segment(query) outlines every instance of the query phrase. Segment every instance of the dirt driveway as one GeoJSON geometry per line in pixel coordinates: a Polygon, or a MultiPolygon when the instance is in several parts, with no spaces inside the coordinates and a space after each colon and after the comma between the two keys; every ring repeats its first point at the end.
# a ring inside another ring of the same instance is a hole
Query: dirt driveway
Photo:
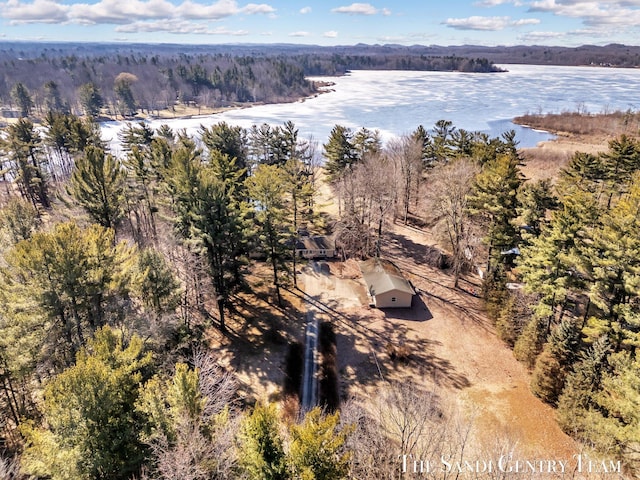
{"type": "Polygon", "coordinates": [[[411,379],[427,388],[435,384],[448,405],[455,405],[473,420],[479,441],[491,441],[496,434],[505,435],[523,452],[545,458],[571,458],[579,448],[556,424],[553,410],[531,394],[528,386],[529,376],[525,368],[514,359],[511,351],[496,337],[493,327],[483,312],[480,300],[467,291],[472,289],[479,290],[479,281],[468,277],[461,282],[465,290],[452,288],[452,278],[444,272],[425,263],[431,248],[423,232],[397,224],[386,240],[383,255],[395,262],[419,291],[412,308],[383,311],[367,307],[365,290],[354,261],[330,263],[331,275],[305,279],[317,288],[320,281],[319,301],[326,317],[332,319],[338,333],[338,353],[343,397],[371,393],[383,381],[411,379]],[[399,351],[408,355],[407,363],[391,359],[399,351]]]}

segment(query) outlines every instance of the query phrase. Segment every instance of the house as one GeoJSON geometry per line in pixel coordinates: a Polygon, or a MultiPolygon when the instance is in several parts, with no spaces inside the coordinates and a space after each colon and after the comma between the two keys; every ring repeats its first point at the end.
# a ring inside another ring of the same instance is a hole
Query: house
{"type": "Polygon", "coordinates": [[[379,308],[410,308],[412,303],[412,299],[416,292],[408,280],[405,279],[400,270],[395,264],[388,260],[377,258],[374,258],[358,263],[363,276],[370,301],[370,305],[379,308]]]}
{"type": "Polygon", "coordinates": [[[302,236],[296,243],[296,256],[312,259],[319,258],[332,258],[336,256],[335,240],[331,237],[325,236],[302,236]]]}

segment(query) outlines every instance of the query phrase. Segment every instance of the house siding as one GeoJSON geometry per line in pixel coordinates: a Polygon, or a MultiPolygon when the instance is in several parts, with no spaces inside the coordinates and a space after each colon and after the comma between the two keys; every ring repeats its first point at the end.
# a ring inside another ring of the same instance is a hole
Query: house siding
{"type": "Polygon", "coordinates": [[[376,308],[411,308],[412,300],[413,295],[409,293],[395,290],[391,290],[374,296],[374,300],[376,308]],[[394,297],[396,301],[393,301],[394,297]]]}

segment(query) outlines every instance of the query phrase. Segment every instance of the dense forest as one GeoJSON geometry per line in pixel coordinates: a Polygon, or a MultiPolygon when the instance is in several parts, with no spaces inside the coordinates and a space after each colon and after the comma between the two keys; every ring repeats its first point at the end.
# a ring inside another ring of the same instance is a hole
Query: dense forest
{"type": "Polygon", "coordinates": [[[273,103],[297,100],[316,92],[316,86],[304,77],[311,75],[340,75],[352,69],[440,70],[470,72],[493,72],[499,70],[486,59],[465,58],[457,56],[436,56],[384,50],[362,54],[339,53],[330,51],[300,53],[256,48],[244,54],[237,54],[218,48],[204,49],[184,47],[179,50],[167,47],[151,51],[147,48],[116,48],[106,51],[98,46],[53,45],[34,51],[31,44],[0,44],[0,63],[2,70],[0,77],[0,104],[5,108],[4,116],[42,116],[49,111],[83,114],[133,117],[137,112],[150,114],[173,109],[177,104],[216,108],[245,103],[273,103]]]}
{"type": "MultiPolygon", "coordinates": [[[[98,479],[169,478],[397,478],[399,466],[393,450],[464,456],[467,439],[456,419],[444,414],[437,398],[406,383],[388,385],[371,397],[298,416],[296,389],[283,398],[283,411],[241,394],[233,372],[222,366],[207,345],[208,328],[236,337],[227,324],[232,316],[234,328],[255,321],[250,314],[238,317],[239,305],[258,301],[249,272],[263,265],[272,307],[293,311],[284,294],[296,280],[291,245],[301,228],[322,232],[329,226],[315,208],[319,150],[313,143],[299,138],[294,124],[245,130],[222,123],[203,129],[195,139],[165,127],[153,132],[143,124],[132,124],[121,134],[126,153],[120,159],[108,153],[91,119],[51,112],[42,131],[25,117],[5,128],[0,151],[2,161],[0,331],[0,407],[2,411],[0,472],[7,478],[98,479]],[[407,427],[420,433],[405,437],[407,427]]],[[[556,183],[525,181],[519,169],[522,160],[513,131],[498,138],[462,130],[444,120],[383,145],[375,131],[335,126],[322,148],[326,174],[341,208],[333,228],[344,255],[359,258],[378,255],[390,222],[416,223],[434,232],[448,251],[440,267],[449,271],[453,285],[471,269],[485,268],[484,296],[499,335],[531,370],[533,393],[556,407],[562,428],[586,444],[621,460],[630,471],[637,469],[639,387],[637,373],[639,274],[637,270],[640,144],[635,138],[621,136],[601,155],[576,154],[556,183]]]]}

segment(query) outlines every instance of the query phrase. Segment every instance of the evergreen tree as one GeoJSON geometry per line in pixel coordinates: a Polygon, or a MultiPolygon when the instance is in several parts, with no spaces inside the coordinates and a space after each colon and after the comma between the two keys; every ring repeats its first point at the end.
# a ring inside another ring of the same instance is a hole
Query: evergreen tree
{"type": "Polygon", "coordinates": [[[518,338],[514,346],[514,357],[519,361],[525,364],[531,370],[535,365],[537,356],[539,355],[543,348],[544,343],[547,336],[547,320],[534,315],[527,324],[518,338]]]}
{"type": "Polygon", "coordinates": [[[20,117],[25,118],[29,116],[34,106],[30,93],[26,86],[22,83],[18,81],[11,90],[11,97],[16,104],[20,112],[20,117]]]}
{"type": "Polygon", "coordinates": [[[9,125],[6,130],[7,134],[6,138],[0,140],[0,144],[7,153],[10,163],[10,170],[14,179],[18,184],[22,196],[32,202],[35,207],[38,203],[47,209],[50,205],[48,186],[48,181],[45,171],[46,160],[41,149],[42,139],[30,120],[22,118],[15,123],[9,125]]]}
{"type": "Polygon", "coordinates": [[[588,328],[585,332],[594,339],[607,333],[617,351],[623,347],[635,351],[640,345],[640,311],[637,300],[640,293],[640,219],[638,215],[640,211],[640,174],[636,174],[633,178],[630,189],[615,206],[604,214],[599,223],[587,231],[584,241],[579,244],[584,273],[591,281],[590,294],[591,302],[600,310],[601,314],[590,319],[588,328]]]}
{"type": "Polygon", "coordinates": [[[327,143],[323,145],[325,159],[326,157],[325,169],[328,175],[329,181],[336,181],[344,172],[348,168],[356,162],[356,155],[353,143],[353,135],[350,129],[340,125],[335,125],[331,132],[327,143]]]}
{"type": "Polygon", "coordinates": [[[286,207],[286,199],[287,183],[286,174],[282,168],[276,165],[260,165],[246,183],[248,195],[252,199],[255,210],[255,217],[259,239],[271,264],[273,273],[273,280],[279,305],[281,304],[280,285],[280,273],[283,269],[286,256],[286,242],[290,237],[291,224],[288,219],[286,207]]]}
{"type": "Polygon", "coordinates": [[[608,356],[612,350],[608,337],[604,336],[596,340],[591,347],[581,353],[580,361],[575,363],[572,371],[566,379],[564,388],[558,402],[557,419],[562,429],[569,434],[576,435],[584,441],[589,441],[588,435],[592,427],[589,421],[590,410],[596,408],[595,395],[601,390],[601,386],[603,374],[609,370],[608,363],[608,356]]]}
{"type": "Polygon", "coordinates": [[[145,353],[143,341],[136,335],[127,341],[124,333],[106,327],[97,331],[87,348],[78,353],[76,364],[53,379],[45,389],[43,411],[47,427],[28,425],[23,428],[23,433],[27,439],[27,445],[22,458],[22,467],[28,474],[60,480],[69,480],[83,478],[101,480],[129,479],[139,468],[146,454],[146,450],[139,440],[139,432],[143,425],[142,420],[135,410],[134,406],[138,396],[138,388],[151,361],[151,353],[145,353]]]}
{"type": "Polygon", "coordinates": [[[452,145],[453,135],[456,130],[451,121],[447,120],[438,120],[434,126],[427,148],[427,157],[430,164],[442,163],[448,161],[454,154],[454,150],[452,145]]]}
{"type": "Polygon", "coordinates": [[[85,149],[84,155],[76,160],[75,165],[67,191],[87,212],[96,223],[108,228],[115,228],[124,215],[123,203],[124,199],[125,173],[119,161],[111,155],[106,155],[101,148],[90,146],[85,149]]]}
{"type": "Polygon", "coordinates": [[[379,154],[382,149],[382,142],[380,137],[380,133],[378,130],[372,131],[364,127],[360,127],[354,134],[351,142],[356,159],[356,161],[362,161],[366,156],[379,154]]]}
{"type": "Polygon", "coordinates": [[[592,423],[592,433],[589,437],[599,450],[609,452],[622,459],[633,475],[640,472],[640,461],[637,454],[640,443],[640,377],[638,373],[640,369],[640,360],[626,352],[620,352],[609,357],[610,370],[603,373],[600,390],[594,395],[595,404],[589,419],[592,423]]]}
{"type": "Polygon", "coordinates": [[[93,118],[97,117],[100,113],[100,111],[104,104],[103,99],[97,86],[94,83],[90,82],[81,86],[78,91],[79,102],[86,116],[93,118]]]}
{"type": "Polygon", "coordinates": [[[284,449],[284,443],[279,432],[279,424],[275,404],[264,405],[258,402],[249,416],[244,419],[240,435],[240,464],[250,480],[285,480],[291,478],[288,471],[284,449]]]}
{"type": "Polygon", "coordinates": [[[519,291],[509,291],[508,295],[501,307],[496,320],[496,330],[499,338],[512,348],[514,347],[516,342],[522,333],[532,316],[531,300],[529,296],[524,294],[519,291]]]}
{"type": "Polygon", "coordinates": [[[621,135],[620,137],[609,142],[609,151],[601,156],[605,172],[605,178],[606,192],[608,193],[607,204],[607,208],[611,207],[614,196],[624,193],[631,182],[633,173],[637,171],[640,167],[640,144],[637,140],[626,135],[621,135]]]}
{"type": "Polygon", "coordinates": [[[487,233],[484,239],[489,248],[488,257],[488,273],[501,259],[501,252],[510,250],[519,244],[519,233],[512,221],[517,217],[518,200],[517,195],[523,181],[523,177],[518,167],[518,159],[512,155],[501,155],[485,164],[481,172],[477,175],[474,190],[469,199],[469,209],[485,226],[487,233]]]}
{"type": "Polygon", "coordinates": [[[23,240],[29,239],[41,226],[41,220],[38,212],[30,202],[17,198],[12,198],[7,203],[0,211],[0,232],[4,232],[8,236],[10,244],[15,244],[23,240]]]}
{"type": "Polygon", "coordinates": [[[245,170],[236,170],[233,160],[217,151],[212,151],[210,164],[203,164],[193,142],[187,142],[176,150],[166,179],[173,201],[173,206],[176,217],[174,221],[175,226],[182,238],[189,240],[196,249],[207,261],[215,289],[221,329],[225,329],[225,310],[229,297],[242,285],[242,268],[245,262],[246,249],[245,204],[235,198],[235,190],[245,170]]]}
{"type": "Polygon", "coordinates": [[[228,155],[230,159],[235,159],[235,164],[238,169],[244,169],[248,167],[247,150],[247,133],[242,127],[229,125],[225,122],[220,122],[208,128],[201,126],[200,133],[203,143],[210,152],[216,150],[223,154],[228,155]]]}
{"type": "Polygon", "coordinates": [[[136,219],[137,232],[138,240],[146,235],[155,241],[157,234],[155,215],[158,210],[156,202],[156,194],[158,187],[152,162],[151,141],[149,143],[132,146],[122,163],[127,170],[127,196],[129,207],[136,219]]]}
{"type": "MultiPolygon", "coordinates": [[[[67,365],[72,362],[75,354],[96,329],[107,323],[109,319],[127,313],[122,307],[111,313],[107,306],[117,299],[127,298],[135,259],[135,251],[123,244],[115,245],[114,232],[94,224],[84,231],[74,223],[60,223],[52,231],[35,233],[17,244],[4,255],[9,266],[5,280],[6,288],[12,292],[7,300],[16,304],[29,316],[29,322],[38,324],[30,334],[35,336],[31,351],[38,359],[42,356],[55,365],[67,365]]],[[[20,328],[20,323],[25,321],[19,310],[8,319],[11,327],[20,328]]]]}
{"type": "Polygon", "coordinates": [[[550,180],[546,179],[535,182],[528,182],[523,185],[518,194],[518,219],[521,225],[525,226],[527,233],[532,236],[537,237],[542,232],[542,226],[546,224],[547,220],[547,212],[555,210],[558,206],[558,200],[552,192],[552,185],[550,180]]]}
{"type": "Polygon", "coordinates": [[[345,447],[346,441],[353,429],[348,425],[339,430],[340,414],[323,415],[319,408],[315,408],[306,414],[302,424],[291,426],[291,435],[292,439],[289,451],[289,460],[296,477],[305,480],[338,480],[348,478],[349,469],[350,453],[345,447]]]}
{"type": "Polygon", "coordinates": [[[53,112],[68,113],[68,107],[64,103],[60,94],[59,87],[57,83],[53,81],[49,81],[44,84],[45,104],[46,108],[48,112],[53,112]]]}
{"type": "Polygon", "coordinates": [[[568,166],[561,171],[558,183],[558,191],[567,196],[578,190],[590,193],[599,198],[604,192],[604,182],[606,178],[606,167],[601,157],[596,155],[580,152],[576,152],[571,158],[568,166]]]}
{"type": "Polygon", "coordinates": [[[180,285],[175,277],[171,268],[161,254],[152,248],[148,248],[141,251],[138,257],[138,266],[137,285],[135,285],[137,296],[142,300],[146,307],[152,309],[157,315],[174,310],[178,304],[179,300],[179,289],[180,285]]]}
{"type": "Polygon", "coordinates": [[[541,354],[537,359],[531,382],[531,387],[534,394],[548,403],[555,404],[564,387],[565,379],[577,357],[580,347],[580,330],[572,320],[564,320],[553,330],[541,354]]]}

